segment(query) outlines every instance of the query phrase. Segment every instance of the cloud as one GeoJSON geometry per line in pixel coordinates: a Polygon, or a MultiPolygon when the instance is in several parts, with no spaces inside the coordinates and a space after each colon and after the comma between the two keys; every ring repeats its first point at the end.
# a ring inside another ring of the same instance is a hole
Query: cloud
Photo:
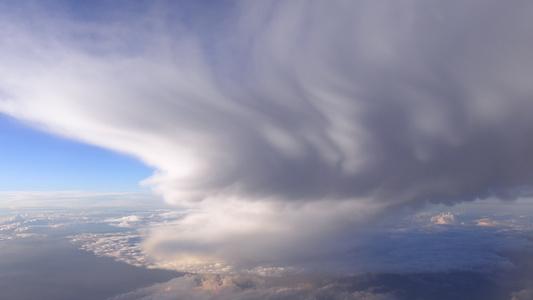
{"type": "MultiPolygon", "coordinates": [[[[351,240],[358,233],[345,233],[346,227],[361,225],[363,220],[368,220],[368,216],[374,216],[379,208],[367,203],[344,203],[333,208],[326,202],[316,202],[300,207],[290,207],[280,208],[262,203],[245,204],[239,202],[223,205],[204,206],[200,211],[192,211],[176,222],[150,227],[144,229],[145,238],[142,244],[143,249],[151,255],[166,263],[165,267],[178,270],[213,273],[220,272],[251,272],[266,275],[276,275],[288,273],[294,273],[307,268],[307,264],[313,264],[316,260],[320,261],[326,256],[334,256],[353,247],[347,240],[351,240]]],[[[322,270],[326,272],[338,270],[322,270]]]]}
{"type": "Polygon", "coordinates": [[[488,219],[489,218],[485,218],[477,220],[476,221],[476,225],[479,226],[487,226],[491,227],[495,226],[499,226],[501,224],[497,221],[488,219]]]}
{"type": "Polygon", "coordinates": [[[143,218],[136,215],[129,215],[131,216],[126,216],[118,218],[114,218],[106,219],[104,222],[110,223],[111,225],[119,227],[124,227],[126,228],[133,227],[135,223],[137,223],[143,221],[143,218]]]}
{"type": "Polygon", "coordinates": [[[335,282],[315,282],[311,280],[306,281],[296,278],[275,278],[252,276],[186,275],[186,276],[174,279],[166,283],[156,285],[112,298],[113,300],[154,299],[226,299],[317,299],[340,299],[347,300],[351,299],[370,300],[392,300],[397,299],[389,294],[366,291],[350,291],[350,284],[335,282]]]}
{"type": "Polygon", "coordinates": [[[154,268],[158,267],[146,256],[138,245],[141,236],[135,232],[117,232],[115,233],[84,233],[71,237],[71,242],[79,246],[80,249],[92,252],[97,256],[104,257],[110,257],[118,261],[127,263],[136,266],[141,266],[149,268],[154,268]]]}
{"type": "Polygon", "coordinates": [[[442,225],[449,224],[455,224],[456,222],[456,220],[455,215],[449,212],[447,213],[442,213],[438,215],[432,217],[431,220],[433,222],[436,224],[442,225]]]}
{"type": "MultiPolygon", "coordinates": [[[[518,293],[531,285],[528,279],[532,268],[530,259],[532,251],[531,231],[532,219],[518,217],[531,211],[531,202],[527,206],[516,203],[506,206],[501,204],[483,205],[484,211],[461,214],[461,225],[436,224],[430,219],[441,214],[433,212],[434,207],[400,220],[390,220],[395,226],[367,228],[356,233],[349,244],[358,243],[350,252],[329,257],[327,261],[286,262],[285,270],[265,267],[256,269],[254,273],[273,274],[277,272],[283,276],[272,277],[252,275],[199,275],[191,274],[163,284],[121,295],[118,299],[224,299],[391,299],[435,299],[510,299],[512,292],[518,293]],[[319,265],[328,265],[330,271],[336,267],[355,276],[326,276],[319,265]],[[497,228],[477,226],[475,222],[480,216],[501,221],[497,228]],[[303,267],[316,271],[307,274],[297,271],[303,267]],[[287,276],[292,272],[298,276],[287,276]],[[502,215],[502,206],[506,211],[502,215]]],[[[63,208],[45,210],[33,206],[16,211],[0,221],[6,224],[16,224],[15,228],[23,228],[24,235],[1,235],[0,239],[10,239],[28,244],[39,240],[35,233],[47,234],[52,241],[69,239],[81,249],[133,265],[156,269],[172,266],[164,261],[157,261],[142,249],[142,234],[136,231],[147,226],[159,227],[170,225],[184,215],[159,209],[148,211],[143,207],[128,207],[123,210],[91,209],[83,208],[67,211],[63,208]],[[105,224],[111,218],[119,220],[133,215],[141,217],[142,221],[132,223],[132,228],[116,228],[105,224]],[[54,226],[42,227],[38,224],[56,225],[63,224],[70,228],[59,229],[54,226]]],[[[455,215],[472,204],[463,204],[456,207],[443,207],[455,215]]],[[[93,257],[89,255],[77,254],[83,257],[93,257]]],[[[107,266],[110,260],[102,260],[107,266]]],[[[134,286],[121,292],[133,290],[134,286]]]]}
{"type": "Polygon", "coordinates": [[[236,2],[227,6],[208,7],[202,4],[159,2],[141,11],[129,7],[84,19],[71,10],[50,11],[38,6],[25,10],[11,4],[3,4],[0,34],[6,38],[0,49],[0,111],[59,135],[129,154],[158,170],[144,182],[170,203],[198,208],[173,227],[153,229],[145,244],[149,250],[165,257],[170,255],[208,265],[221,263],[238,264],[244,259],[251,265],[293,260],[302,252],[309,260],[345,249],[344,237],[352,235],[352,230],[390,207],[427,201],[453,203],[494,195],[509,200],[529,192],[533,174],[532,150],[533,112],[530,51],[533,41],[530,14],[533,8],[529,2],[471,1],[461,2],[408,1],[404,2],[346,1],[236,2]]]}
{"type": "Polygon", "coordinates": [[[511,300],[524,300],[531,299],[533,296],[533,291],[530,289],[523,289],[523,290],[516,292],[514,292],[510,295],[512,296],[511,300]]]}
{"type": "MultiPolygon", "coordinates": [[[[459,216],[454,224],[436,224],[434,218],[443,215],[428,210],[394,220],[390,220],[391,224],[361,229],[353,229],[350,235],[330,237],[329,239],[310,229],[315,240],[310,242],[304,237],[293,234],[287,237],[281,232],[277,240],[268,235],[268,230],[248,229],[252,234],[247,235],[246,226],[237,226],[241,232],[234,232],[235,240],[228,238],[227,227],[217,230],[221,226],[208,218],[197,220],[204,224],[203,232],[199,232],[200,225],[183,221],[183,215],[157,211],[145,212],[142,222],[132,223],[128,231],[105,233],[98,232],[80,234],[72,237],[72,241],[82,249],[90,251],[99,256],[105,256],[137,266],[203,273],[248,274],[259,274],[265,276],[304,276],[314,274],[341,276],[348,274],[406,274],[464,272],[478,272],[484,275],[513,270],[522,263],[516,263],[516,252],[530,251],[532,245],[530,237],[533,223],[531,218],[519,218],[520,214],[527,213],[531,209],[515,203],[508,205],[506,215],[501,215],[501,205],[484,205],[484,211],[465,213],[450,212],[444,213],[459,216]],[[477,225],[480,216],[485,216],[487,220],[498,220],[498,224],[491,227],[477,225]],[[263,244],[250,245],[257,240],[253,234],[261,234],[263,244]],[[299,248],[293,247],[290,238],[303,245],[299,248]],[[200,258],[209,259],[199,263],[200,258]],[[322,246],[316,241],[324,241],[322,246]]],[[[102,214],[101,218],[92,218],[97,224],[107,220],[108,215],[102,214]]],[[[462,210],[469,205],[461,204],[453,210],[462,210]]],[[[122,215],[129,216],[130,211],[117,215],[116,220],[122,215]]]]}

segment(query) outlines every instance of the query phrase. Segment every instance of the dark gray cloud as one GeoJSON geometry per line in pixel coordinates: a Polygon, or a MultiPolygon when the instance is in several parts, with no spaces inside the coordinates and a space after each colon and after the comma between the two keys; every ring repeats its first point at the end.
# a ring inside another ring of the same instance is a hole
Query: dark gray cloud
{"type": "Polygon", "coordinates": [[[471,1],[347,1],[233,2],[226,5],[158,2],[120,10],[112,9],[101,15],[89,12],[81,15],[79,6],[52,12],[37,5],[26,11],[16,6],[4,5],[0,33],[7,38],[0,48],[0,111],[28,121],[51,132],[135,156],[158,171],[144,182],[171,203],[196,206],[200,213],[187,217],[173,228],[158,229],[147,238],[147,249],[166,256],[179,251],[178,260],[236,263],[243,256],[247,262],[290,260],[306,250],[312,258],[327,250],[311,246],[325,243],[336,248],[335,239],[349,235],[351,230],[390,206],[428,202],[456,203],[494,195],[508,200],[527,193],[533,177],[533,141],[533,108],[531,79],[533,75],[531,16],[533,5],[528,2],[471,1]]]}

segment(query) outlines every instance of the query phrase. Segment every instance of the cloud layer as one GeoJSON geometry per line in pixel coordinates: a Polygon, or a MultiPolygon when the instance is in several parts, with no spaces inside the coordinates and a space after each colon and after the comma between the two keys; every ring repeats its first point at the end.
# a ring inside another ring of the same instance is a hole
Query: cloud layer
{"type": "Polygon", "coordinates": [[[323,299],[330,298],[348,300],[364,299],[369,300],[392,300],[397,299],[390,294],[371,291],[352,291],[351,284],[324,280],[324,282],[309,280],[305,281],[295,278],[283,278],[283,282],[276,278],[267,278],[247,276],[187,275],[162,284],[158,284],[148,288],[141,289],[112,298],[113,300],[154,299],[199,299],[203,300],[218,299],[323,299]]]}
{"type": "Polygon", "coordinates": [[[203,263],[238,263],[239,258],[257,264],[288,260],[308,251],[309,258],[334,253],[343,247],[342,237],[350,236],[350,230],[388,207],[427,201],[453,203],[495,195],[509,200],[525,193],[533,178],[533,141],[533,108],[531,79],[533,75],[531,16],[533,4],[521,0],[510,5],[496,1],[470,1],[465,2],[391,1],[347,1],[235,2],[223,8],[186,2],[160,2],[121,9],[118,4],[102,14],[81,13],[80,8],[46,9],[37,5],[25,7],[3,4],[0,32],[6,41],[0,47],[0,111],[27,121],[53,133],[132,155],[158,170],[145,183],[171,203],[196,207],[199,213],[190,215],[168,232],[168,227],[151,233],[145,245],[155,253],[203,263]]]}
{"type": "MultiPolygon", "coordinates": [[[[40,206],[20,207],[3,213],[5,217],[0,218],[0,240],[4,241],[7,259],[2,260],[5,291],[26,295],[41,292],[45,295],[64,294],[86,295],[90,298],[101,299],[106,297],[86,291],[86,280],[78,280],[84,276],[101,273],[102,263],[109,280],[96,285],[101,293],[110,296],[129,291],[114,299],[363,299],[514,299],[526,299],[530,295],[533,245],[532,201],[520,201],[508,204],[480,201],[449,207],[444,206],[430,207],[421,212],[391,221],[392,225],[380,228],[366,228],[358,233],[358,244],[349,252],[330,257],[328,261],[291,261],[284,268],[315,267],[315,272],[293,276],[260,276],[256,274],[225,275],[164,273],[153,270],[154,277],[143,277],[141,268],[120,273],[126,265],[117,265],[106,259],[95,259],[93,255],[77,251],[63,243],[69,240],[77,247],[101,257],[106,257],[140,267],[173,269],[175,261],[155,260],[141,248],[143,228],[168,226],[184,217],[184,213],[156,207],[149,209],[145,206],[90,207],[71,209],[47,207],[47,202],[44,198],[40,206]],[[330,270],[336,267],[362,275],[346,276],[327,276],[319,266],[323,264],[330,270]],[[74,265],[82,267],[85,260],[90,258],[92,268],[86,266],[73,277],[70,273],[74,265]],[[67,281],[48,276],[46,287],[27,282],[42,282],[42,274],[59,275],[67,281]],[[139,289],[151,282],[164,281],[176,276],[182,276],[165,283],[139,289]],[[123,283],[127,283],[130,272],[137,283],[125,289],[123,283]],[[443,217],[455,219],[455,224],[438,224],[443,217]],[[129,227],[115,226],[128,219],[129,227]],[[19,272],[21,268],[34,275],[24,276],[19,272]],[[480,218],[492,225],[479,224],[480,218]],[[31,272],[42,267],[44,272],[31,272]],[[27,245],[21,253],[20,245],[27,245]],[[14,280],[20,284],[9,285],[14,280]],[[35,263],[27,265],[28,259],[35,263]]],[[[264,268],[260,271],[281,272],[281,268],[264,268]]]]}

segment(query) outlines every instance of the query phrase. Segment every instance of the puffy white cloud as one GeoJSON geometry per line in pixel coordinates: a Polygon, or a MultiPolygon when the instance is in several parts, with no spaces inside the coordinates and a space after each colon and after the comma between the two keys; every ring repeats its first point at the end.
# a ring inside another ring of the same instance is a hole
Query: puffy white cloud
{"type": "Polygon", "coordinates": [[[487,226],[491,227],[500,226],[501,224],[497,221],[486,218],[484,218],[475,221],[477,226],[487,226]]]}
{"type": "Polygon", "coordinates": [[[308,260],[346,249],[344,238],[356,227],[388,207],[427,201],[452,203],[495,195],[511,199],[526,191],[533,178],[533,142],[526,137],[533,135],[532,64],[531,2],[468,1],[464,2],[392,1],[342,1],[238,2],[224,7],[160,3],[141,13],[131,9],[109,12],[98,22],[92,19],[77,20],[68,12],[53,12],[37,6],[24,11],[14,4],[2,4],[0,34],[6,38],[0,47],[0,111],[57,134],[132,155],[158,170],[144,182],[169,202],[199,209],[171,226],[153,228],[145,244],[147,250],[161,257],[173,257],[194,265],[257,265],[294,260],[303,252],[308,260]]]}
{"type": "Polygon", "coordinates": [[[129,227],[133,227],[135,223],[137,223],[143,221],[143,218],[139,216],[135,215],[128,215],[130,216],[125,216],[123,217],[106,219],[104,222],[110,223],[111,225],[119,227],[124,227],[128,228],[129,227]]]}
{"type": "Polygon", "coordinates": [[[449,212],[447,213],[442,213],[438,215],[431,217],[431,221],[435,223],[436,224],[444,225],[447,224],[455,224],[456,222],[456,220],[455,215],[449,212]]]}
{"type": "Polygon", "coordinates": [[[79,246],[81,250],[92,251],[95,255],[103,257],[110,257],[118,261],[124,262],[135,266],[150,267],[158,267],[145,254],[139,246],[139,241],[141,237],[137,232],[118,232],[116,233],[84,233],[71,237],[71,242],[79,246]]]}

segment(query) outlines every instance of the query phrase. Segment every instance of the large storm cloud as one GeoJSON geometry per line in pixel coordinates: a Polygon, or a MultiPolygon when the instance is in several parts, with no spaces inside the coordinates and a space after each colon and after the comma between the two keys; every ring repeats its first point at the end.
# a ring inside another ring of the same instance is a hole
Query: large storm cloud
{"type": "Polygon", "coordinates": [[[329,251],[337,251],[352,228],[391,206],[429,202],[453,203],[491,196],[512,199],[526,192],[533,179],[533,117],[533,84],[531,3],[522,0],[510,4],[497,1],[327,1],[242,1],[213,6],[188,2],[160,2],[119,9],[125,2],[101,11],[80,13],[79,7],[57,11],[35,5],[26,7],[3,5],[0,31],[5,41],[0,47],[0,111],[24,120],[50,132],[135,156],[158,171],[143,182],[171,203],[199,208],[175,227],[158,228],[148,236],[146,248],[160,255],[178,255],[180,261],[234,264],[244,257],[251,265],[290,259],[306,250],[311,258],[329,251]]]}

